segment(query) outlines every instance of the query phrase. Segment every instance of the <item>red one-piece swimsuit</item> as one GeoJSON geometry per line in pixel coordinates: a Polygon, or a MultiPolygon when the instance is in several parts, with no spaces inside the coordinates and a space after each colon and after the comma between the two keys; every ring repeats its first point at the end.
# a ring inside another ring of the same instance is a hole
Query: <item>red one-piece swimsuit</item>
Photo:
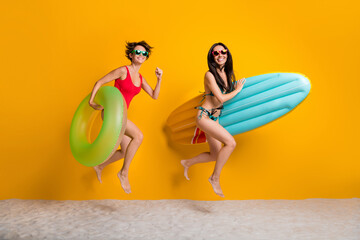
{"type": "Polygon", "coordinates": [[[129,107],[130,103],[134,96],[138,94],[141,90],[142,82],[142,77],[139,73],[141,82],[140,81],[140,86],[138,87],[135,86],[132,81],[129,70],[128,70],[127,66],[125,66],[127,70],[127,77],[123,80],[122,80],[119,78],[115,80],[115,82],[114,86],[119,89],[119,90],[122,94],[125,100],[127,105],[127,110],[129,107]]]}

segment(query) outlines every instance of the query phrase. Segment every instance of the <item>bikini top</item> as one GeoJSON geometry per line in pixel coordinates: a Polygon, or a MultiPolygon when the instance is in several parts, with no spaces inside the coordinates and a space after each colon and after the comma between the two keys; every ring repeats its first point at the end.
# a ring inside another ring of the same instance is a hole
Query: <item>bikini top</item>
{"type": "MultiPolygon", "coordinates": [[[[211,96],[215,96],[214,95],[210,90],[210,93],[209,94],[205,94],[205,92],[201,92],[199,93],[204,93],[202,97],[202,101],[201,99],[200,104],[203,100],[204,102],[204,100],[207,95],[211,96]]],[[[222,89],[220,89],[222,94],[224,93],[222,89]]]]}

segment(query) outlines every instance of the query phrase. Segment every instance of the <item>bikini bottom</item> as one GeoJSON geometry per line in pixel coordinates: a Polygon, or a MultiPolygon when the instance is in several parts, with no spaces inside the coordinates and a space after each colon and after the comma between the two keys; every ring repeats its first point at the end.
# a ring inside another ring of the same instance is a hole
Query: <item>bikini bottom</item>
{"type": "Polygon", "coordinates": [[[216,110],[220,110],[223,109],[223,106],[217,108],[207,109],[200,106],[194,108],[197,109],[201,110],[201,112],[199,116],[198,115],[198,119],[201,119],[203,113],[205,113],[211,120],[216,121],[217,121],[217,119],[221,116],[221,112],[220,111],[220,115],[217,117],[212,116],[218,111],[216,110]]]}

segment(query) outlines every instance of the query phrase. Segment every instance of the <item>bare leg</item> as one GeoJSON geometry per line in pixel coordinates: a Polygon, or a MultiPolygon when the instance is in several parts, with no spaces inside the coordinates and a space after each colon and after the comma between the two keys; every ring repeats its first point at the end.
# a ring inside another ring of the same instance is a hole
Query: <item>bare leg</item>
{"type": "Polygon", "coordinates": [[[181,163],[184,168],[184,175],[187,180],[190,180],[188,176],[188,171],[189,167],[195,164],[199,163],[203,163],[213,161],[215,161],[220,150],[222,145],[222,143],[214,138],[208,136],[210,135],[206,134],[205,134],[209,144],[210,152],[205,152],[198,155],[190,159],[181,160],[181,163]]]}
{"type": "Polygon", "coordinates": [[[97,177],[100,183],[102,183],[101,177],[101,173],[104,168],[108,165],[125,157],[125,153],[128,146],[131,140],[131,138],[125,135],[124,135],[122,140],[120,144],[121,148],[120,150],[115,151],[111,158],[101,164],[97,165],[98,166],[93,167],[97,175],[97,177]]]}
{"type": "Polygon", "coordinates": [[[143,135],[142,133],[134,123],[129,120],[127,120],[127,126],[125,131],[125,135],[129,136],[131,139],[126,150],[125,154],[124,163],[122,168],[118,173],[117,175],[121,183],[122,188],[123,188],[126,193],[131,193],[131,190],[128,178],[129,167],[134,156],[141,144],[143,139],[143,135]]]}
{"type": "Polygon", "coordinates": [[[220,150],[217,155],[215,167],[212,175],[210,176],[209,181],[211,184],[215,193],[220,196],[224,197],[222,190],[220,186],[220,174],[223,167],[226,162],[235,148],[236,144],[234,139],[229,132],[226,131],[219,123],[212,120],[204,116],[202,118],[197,120],[197,124],[203,131],[207,133],[208,141],[212,139],[212,138],[217,140],[223,143],[224,145],[220,150]]]}

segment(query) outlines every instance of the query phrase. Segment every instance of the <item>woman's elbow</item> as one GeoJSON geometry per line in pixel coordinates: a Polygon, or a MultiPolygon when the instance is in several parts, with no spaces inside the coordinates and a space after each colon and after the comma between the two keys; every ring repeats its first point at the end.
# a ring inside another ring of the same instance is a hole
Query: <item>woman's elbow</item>
{"type": "Polygon", "coordinates": [[[98,80],[95,84],[95,86],[101,87],[103,84],[104,83],[100,80],[98,80]]]}

